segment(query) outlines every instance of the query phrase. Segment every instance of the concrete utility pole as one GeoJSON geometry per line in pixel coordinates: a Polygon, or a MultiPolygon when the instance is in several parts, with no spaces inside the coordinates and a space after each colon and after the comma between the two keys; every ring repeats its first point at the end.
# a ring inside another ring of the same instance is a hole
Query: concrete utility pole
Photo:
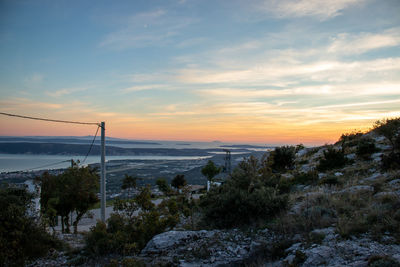
{"type": "Polygon", "coordinates": [[[105,223],[105,217],[106,197],[106,176],[105,155],[105,122],[101,122],[101,171],[100,184],[101,204],[101,221],[105,223]]]}

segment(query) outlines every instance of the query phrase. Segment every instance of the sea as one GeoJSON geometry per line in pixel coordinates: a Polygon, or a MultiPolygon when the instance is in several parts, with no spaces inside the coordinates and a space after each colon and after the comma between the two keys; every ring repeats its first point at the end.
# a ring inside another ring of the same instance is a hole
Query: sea
{"type": "MultiPolygon", "coordinates": [[[[27,171],[49,169],[57,169],[66,168],[71,165],[71,159],[75,161],[79,161],[84,163],[84,165],[98,163],[100,162],[100,156],[88,156],[84,162],[83,161],[86,156],[62,155],[48,155],[26,154],[0,154],[0,172],[6,172],[27,171]]],[[[211,142],[195,142],[173,141],[138,141],[138,144],[112,144],[112,146],[117,146],[127,148],[163,148],[186,149],[210,149],[233,148],[239,144],[229,143],[225,143],[217,141],[211,142]]],[[[109,162],[115,160],[189,160],[209,158],[212,156],[179,156],[157,155],[136,155],[132,156],[106,156],[106,161],[109,162]]],[[[264,148],[255,146],[252,145],[247,149],[257,151],[264,150],[264,148]]]]}

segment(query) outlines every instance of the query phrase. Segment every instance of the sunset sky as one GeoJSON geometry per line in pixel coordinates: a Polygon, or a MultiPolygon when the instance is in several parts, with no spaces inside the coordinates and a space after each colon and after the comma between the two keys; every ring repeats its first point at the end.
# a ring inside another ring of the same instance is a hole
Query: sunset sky
{"type": "MultiPolygon", "coordinates": [[[[132,1],[72,0],[0,0],[0,112],[56,119],[95,122],[106,121],[107,136],[151,140],[177,140],[242,142],[272,144],[291,144],[302,143],[310,145],[336,141],[342,133],[357,129],[366,130],[378,119],[400,116],[400,0],[219,0],[136,0],[132,1]]],[[[94,135],[96,127],[47,123],[0,116],[0,135],[94,135]]]]}

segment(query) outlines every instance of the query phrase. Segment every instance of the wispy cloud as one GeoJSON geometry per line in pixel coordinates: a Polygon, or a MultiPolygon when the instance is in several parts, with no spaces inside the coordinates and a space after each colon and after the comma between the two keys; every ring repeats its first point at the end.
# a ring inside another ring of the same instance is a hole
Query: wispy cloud
{"type": "Polygon", "coordinates": [[[26,110],[28,112],[32,109],[39,109],[55,110],[60,109],[64,107],[64,105],[57,103],[52,103],[41,101],[34,100],[27,98],[21,98],[11,97],[11,98],[0,100],[0,105],[3,111],[4,110],[11,111],[15,111],[17,112],[26,110]]]}
{"type": "Polygon", "coordinates": [[[396,95],[400,96],[400,82],[394,83],[360,84],[361,83],[353,84],[331,84],[307,86],[296,86],[292,88],[278,89],[252,89],[246,88],[242,89],[236,88],[218,88],[197,90],[197,93],[204,96],[205,95],[220,96],[225,98],[250,99],[266,97],[303,96],[321,96],[325,95],[330,96],[344,96],[342,95],[350,96],[370,96],[374,95],[377,96],[396,95]]]}
{"type": "Polygon", "coordinates": [[[267,63],[231,71],[227,65],[227,70],[191,69],[184,69],[179,71],[176,79],[182,82],[189,83],[209,84],[218,83],[245,83],[248,85],[260,84],[261,83],[267,84],[272,81],[276,81],[283,78],[299,78],[303,77],[313,81],[322,81],[326,82],[339,81],[350,81],[356,77],[365,76],[371,73],[386,71],[400,71],[400,58],[388,58],[382,59],[349,62],[333,61],[321,61],[306,63],[301,63],[289,64],[285,62],[267,63]]]}
{"type": "Polygon", "coordinates": [[[331,53],[356,54],[360,54],[364,53],[368,51],[382,48],[400,46],[400,28],[394,28],[385,31],[382,33],[363,33],[355,35],[353,34],[344,33],[337,36],[329,47],[327,51],[331,53]]]}
{"type": "Polygon", "coordinates": [[[164,84],[147,84],[145,85],[139,85],[126,88],[122,89],[121,92],[124,93],[134,92],[150,90],[156,90],[169,88],[170,87],[164,84]]]}
{"type": "Polygon", "coordinates": [[[53,91],[46,91],[45,94],[52,97],[60,97],[72,94],[78,92],[85,91],[89,88],[85,87],[77,87],[73,88],[65,88],[53,91]]]}
{"type": "Polygon", "coordinates": [[[289,18],[298,17],[314,17],[322,21],[341,15],[342,11],[350,7],[364,2],[364,0],[337,0],[333,1],[315,0],[282,0],[278,1],[274,0],[263,0],[258,3],[258,7],[263,10],[277,17],[289,18]]]}

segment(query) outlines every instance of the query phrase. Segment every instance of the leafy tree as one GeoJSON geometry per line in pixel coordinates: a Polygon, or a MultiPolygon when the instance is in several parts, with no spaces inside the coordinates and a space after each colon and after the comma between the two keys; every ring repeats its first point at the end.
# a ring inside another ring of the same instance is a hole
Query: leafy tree
{"type": "Polygon", "coordinates": [[[99,187],[99,177],[96,172],[96,171],[87,167],[83,167],[79,168],[78,167],[74,168],[70,168],[65,172],[63,173],[71,183],[66,184],[71,186],[66,189],[70,192],[68,200],[73,199],[72,204],[73,211],[77,214],[73,223],[74,229],[74,233],[77,233],[77,226],[79,222],[93,204],[97,203],[98,199],[97,195],[99,187]]]}
{"type": "Polygon", "coordinates": [[[176,175],[172,181],[171,180],[171,185],[176,188],[178,189],[186,185],[187,183],[186,178],[185,180],[184,175],[178,175],[180,174],[176,175]]]}
{"type": "Polygon", "coordinates": [[[160,178],[156,180],[156,184],[161,192],[162,192],[166,195],[168,195],[171,191],[171,189],[169,185],[168,184],[167,180],[164,178],[160,178]]]}
{"type": "Polygon", "coordinates": [[[216,166],[213,161],[209,160],[207,164],[203,167],[201,171],[203,175],[207,178],[208,181],[207,186],[207,191],[209,191],[210,185],[210,184],[215,176],[220,173],[221,169],[221,168],[216,166]]]}
{"type": "Polygon", "coordinates": [[[43,216],[48,219],[50,226],[52,226],[56,215],[61,216],[62,226],[62,232],[70,232],[70,228],[69,217],[74,211],[76,215],[74,221],[73,221],[74,233],[77,233],[77,226],[84,214],[88,211],[90,207],[98,201],[97,195],[99,184],[99,177],[95,170],[91,169],[88,167],[79,167],[75,165],[69,168],[62,174],[55,176],[49,175],[47,172],[37,179],[41,182],[41,203],[43,216]]]}
{"type": "Polygon", "coordinates": [[[271,159],[271,166],[273,170],[278,171],[282,171],[293,168],[294,164],[295,154],[296,148],[293,146],[283,146],[281,147],[276,147],[274,151],[272,151],[270,155],[271,159]]]}
{"type": "Polygon", "coordinates": [[[131,193],[132,189],[136,188],[137,184],[137,177],[130,176],[126,174],[125,175],[125,176],[122,182],[123,182],[121,188],[124,190],[128,190],[128,198],[132,197],[131,196],[131,193]]]}
{"type": "Polygon", "coordinates": [[[58,249],[62,247],[62,243],[47,233],[41,225],[39,225],[36,217],[33,212],[28,212],[31,208],[33,195],[29,193],[23,188],[17,188],[4,184],[0,186],[0,266],[24,266],[27,261],[43,256],[48,252],[50,248],[54,248],[58,249]]]}

